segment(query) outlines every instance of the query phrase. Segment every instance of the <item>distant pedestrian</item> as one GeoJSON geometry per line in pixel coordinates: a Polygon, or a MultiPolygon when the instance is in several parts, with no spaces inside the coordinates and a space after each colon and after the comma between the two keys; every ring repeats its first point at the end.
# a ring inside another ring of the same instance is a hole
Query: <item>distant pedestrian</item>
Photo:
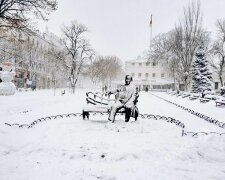
{"type": "Polygon", "coordinates": [[[65,89],[61,91],[61,95],[65,95],[65,89]]]}

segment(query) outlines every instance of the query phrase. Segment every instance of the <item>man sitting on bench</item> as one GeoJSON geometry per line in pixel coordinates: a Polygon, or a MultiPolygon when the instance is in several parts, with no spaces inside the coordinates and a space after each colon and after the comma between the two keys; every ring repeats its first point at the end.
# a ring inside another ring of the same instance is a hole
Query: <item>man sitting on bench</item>
{"type": "Polygon", "coordinates": [[[119,88],[114,91],[107,92],[110,94],[116,94],[116,103],[111,106],[110,112],[108,120],[114,122],[116,113],[119,109],[124,108],[125,108],[125,122],[128,122],[130,118],[131,114],[132,107],[134,107],[135,101],[136,101],[138,96],[138,92],[136,90],[135,86],[131,83],[133,79],[132,78],[130,75],[126,75],[125,78],[125,85],[123,85],[119,88]]]}

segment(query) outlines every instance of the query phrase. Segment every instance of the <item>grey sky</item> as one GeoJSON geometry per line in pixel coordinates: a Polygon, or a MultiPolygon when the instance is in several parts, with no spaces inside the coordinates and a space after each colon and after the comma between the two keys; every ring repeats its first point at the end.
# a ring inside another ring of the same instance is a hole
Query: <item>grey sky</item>
{"type": "MultiPolygon", "coordinates": [[[[88,37],[93,48],[101,55],[117,55],[122,61],[134,59],[137,55],[142,53],[149,45],[150,30],[149,25],[150,15],[153,14],[153,36],[171,30],[179,20],[183,13],[183,9],[189,2],[189,0],[58,0],[59,4],[58,10],[49,16],[50,20],[46,23],[40,23],[39,27],[43,32],[47,24],[49,31],[54,33],[60,36],[62,24],[68,25],[72,20],[76,20],[80,23],[85,24],[90,30],[88,37]]],[[[201,3],[202,11],[204,16],[203,23],[206,28],[213,33],[215,33],[215,29],[214,25],[217,18],[225,18],[225,0],[202,0],[201,3]]]]}

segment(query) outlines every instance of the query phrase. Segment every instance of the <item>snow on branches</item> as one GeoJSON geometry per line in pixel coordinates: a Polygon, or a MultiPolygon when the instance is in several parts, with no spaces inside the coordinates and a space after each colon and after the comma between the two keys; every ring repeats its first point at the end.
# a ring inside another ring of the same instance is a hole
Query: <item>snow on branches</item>
{"type": "Polygon", "coordinates": [[[212,91],[213,87],[212,77],[212,73],[209,71],[208,66],[208,59],[207,61],[205,50],[203,45],[200,45],[195,53],[195,57],[193,62],[192,65],[192,91],[196,93],[202,92],[205,91],[212,91]]]}

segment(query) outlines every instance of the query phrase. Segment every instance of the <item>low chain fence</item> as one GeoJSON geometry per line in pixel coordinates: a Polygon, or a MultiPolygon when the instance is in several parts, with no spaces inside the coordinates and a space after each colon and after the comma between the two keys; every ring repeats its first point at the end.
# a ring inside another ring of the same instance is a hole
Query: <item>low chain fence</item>
{"type": "Polygon", "coordinates": [[[21,128],[31,128],[40,123],[40,122],[44,122],[48,120],[51,120],[59,118],[75,117],[81,117],[82,115],[82,113],[68,113],[70,114],[66,114],[51,116],[49,116],[41,118],[38,119],[29,124],[21,124],[15,123],[11,124],[9,123],[5,123],[5,125],[13,127],[14,126],[21,128]]]}
{"type": "Polygon", "coordinates": [[[182,136],[187,136],[198,137],[204,135],[204,136],[207,135],[219,135],[220,136],[225,135],[225,133],[211,132],[188,132],[187,130],[187,132],[184,130],[182,130],[182,136]]]}
{"type": "MultiPolygon", "coordinates": [[[[148,119],[161,120],[175,125],[182,129],[182,131],[181,135],[183,136],[187,136],[198,137],[204,135],[225,135],[225,133],[209,132],[189,132],[185,130],[185,124],[179,120],[177,120],[171,117],[167,117],[158,115],[148,114],[139,114],[139,117],[143,119],[148,119]]],[[[65,114],[52,116],[48,116],[43,118],[40,118],[36,120],[29,124],[21,124],[15,123],[11,124],[9,123],[5,123],[5,125],[12,127],[25,128],[29,129],[32,128],[38,124],[42,122],[45,122],[49,120],[52,120],[60,118],[77,117],[81,117],[84,115],[81,113],[68,113],[70,114],[65,114]]],[[[105,116],[109,114],[105,112],[104,112],[92,112],[94,113],[90,113],[94,116],[98,115],[105,116]]],[[[119,113],[120,115],[123,113],[119,113]]]]}
{"type": "Polygon", "coordinates": [[[173,102],[168,100],[156,95],[151,93],[151,95],[152,95],[167,102],[176,106],[196,116],[208,122],[216,125],[221,128],[225,128],[225,123],[210,117],[198,112],[191,109],[185,107],[173,102]]]}

